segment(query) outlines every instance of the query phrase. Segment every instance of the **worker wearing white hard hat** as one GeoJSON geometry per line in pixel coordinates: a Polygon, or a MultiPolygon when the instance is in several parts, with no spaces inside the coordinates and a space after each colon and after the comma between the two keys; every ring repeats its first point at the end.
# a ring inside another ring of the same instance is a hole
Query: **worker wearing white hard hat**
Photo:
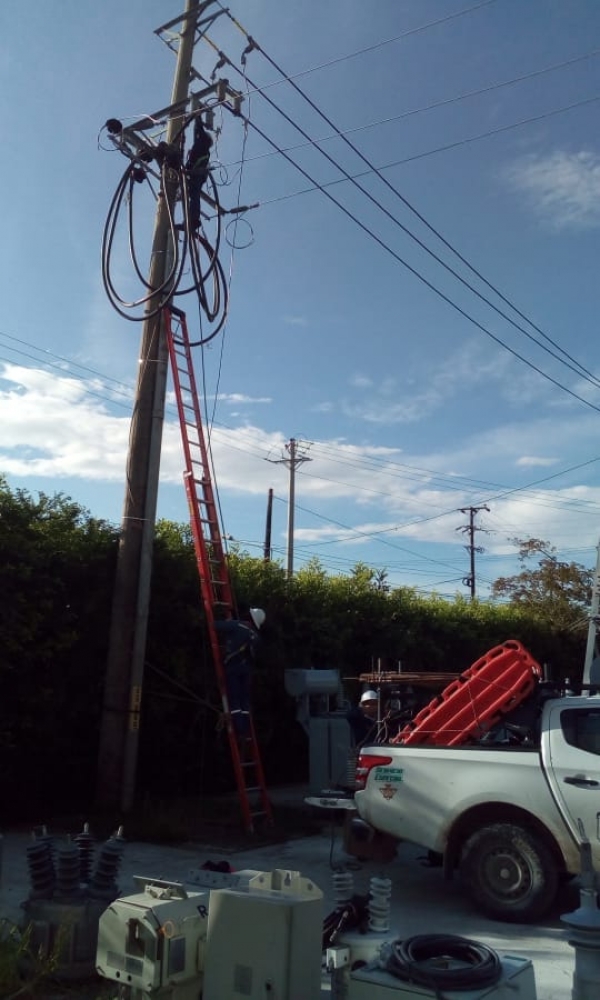
{"type": "Polygon", "coordinates": [[[365,691],[361,694],[360,701],[361,705],[374,703],[377,704],[379,700],[379,696],[375,690],[370,689],[365,691]]]}
{"type": "Polygon", "coordinates": [[[249,614],[256,629],[260,629],[266,618],[265,612],[260,608],[249,608],[249,614]]]}
{"type": "Polygon", "coordinates": [[[379,696],[376,690],[368,689],[360,695],[359,705],[348,712],[346,717],[349,723],[352,733],[354,744],[358,746],[363,745],[376,735],[379,707],[379,696]]]}

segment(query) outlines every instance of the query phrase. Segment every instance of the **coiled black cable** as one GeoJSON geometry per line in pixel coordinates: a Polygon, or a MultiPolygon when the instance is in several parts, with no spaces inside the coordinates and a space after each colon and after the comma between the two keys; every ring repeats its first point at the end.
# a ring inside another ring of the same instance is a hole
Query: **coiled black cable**
{"type": "MultiPolygon", "coordinates": [[[[142,320],[158,314],[163,307],[172,287],[179,282],[184,261],[184,255],[180,253],[175,223],[170,204],[168,208],[169,227],[174,250],[173,257],[168,273],[158,288],[152,288],[141,274],[135,252],[132,228],[133,222],[132,210],[133,192],[140,176],[139,171],[144,172],[144,164],[133,162],[129,163],[120,180],[109,208],[103,234],[101,259],[103,283],[110,302],[118,313],[129,320],[142,320]],[[134,300],[126,300],[118,293],[112,280],[111,265],[111,258],[115,232],[121,210],[126,196],[129,203],[128,213],[129,223],[129,246],[133,267],[148,293],[134,300]],[[142,316],[130,314],[127,310],[136,309],[149,303],[153,299],[157,300],[156,307],[142,316]]],[[[163,186],[167,181],[166,170],[170,169],[164,162],[161,168],[161,178],[163,186]]]]}
{"type": "Polygon", "coordinates": [[[392,942],[386,964],[386,970],[398,978],[431,988],[437,992],[442,989],[454,990],[482,988],[496,983],[502,975],[501,963],[497,953],[484,944],[460,936],[443,934],[417,935],[406,940],[392,942]],[[451,967],[445,959],[463,963],[457,967],[451,967]]]}
{"type": "Polygon", "coordinates": [[[175,297],[196,292],[201,312],[213,326],[207,334],[190,345],[195,347],[211,341],[223,327],[228,314],[229,292],[227,281],[219,257],[222,229],[221,211],[217,186],[209,169],[206,184],[210,191],[209,200],[215,207],[216,229],[213,246],[207,237],[203,225],[193,229],[190,220],[190,195],[188,187],[188,172],[183,161],[183,131],[197,116],[190,116],[179,131],[176,142],[168,145],[164,143],[152,148],[147,157],[131,157],[112,198],[104,228],[102,243],[102,277],[107,297],[117,312],[127,320],[142,321],[157,315],[175,297]],[[175,192],[174,197],[165,198],[170,239],[173,252],[168,271],[158,287],[153,287],[144,275],[138,259],[134,236],[134,194],[139,183],[150,183],[149,174],[158,175],[156,170],[151,171],[149,165],[152,160],[159,166],[161,190],[175,192]],[[111,260],[117,224],[126,204],[128,219],[128,249],[134,272],[144,291],[136,299],[126,300],[116,289],[111,270],[111,260]],[[190,269],[192,281],[188,287],[181,287],[186,264],[190,269]],[[174,212],[179,202],[183,218],[181,223],[176,222],[174,212]]]}

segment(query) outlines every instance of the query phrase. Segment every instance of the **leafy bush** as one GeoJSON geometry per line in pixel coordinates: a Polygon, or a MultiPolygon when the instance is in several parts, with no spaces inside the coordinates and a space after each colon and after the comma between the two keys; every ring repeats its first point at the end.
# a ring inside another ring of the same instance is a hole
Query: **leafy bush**
{"type": "MultiPolygon", "coordinates": [[[[2,756],[3,802],[11,802],[11,818],[41,821],[50,813],[89,810],[93,798],[118,532],[63,495],[33,498],[23,490],[11,491],[0,476],[0,684],[0,752],[2,756]]],[[[315,559],[288,580],[283,567],[234,549],[228,556],[233,587],[240,604],[263,607],[267,613],[253,683],[253,712],[269,783],[303,780],[309,767],[305,733],[295,721],[296,706],[284,689],[284,671],[289,667],[337,669],[346,683],[346,695],[353,700],[359,695],[359,675],[376,669],[395,670],[400,660],[404,670],[461,672],[491,647],[511,637],[520,640],[540,662],[546,663],[554,679],[581,676],[585,637],[537,615],[531,602],[498,605],[421,596],[409,587],[389,588],[385,571],[358,564],[349,576],[329,576],[315,559]]],[[[189,527],[161,521],[156,531],[142,707],[137,784],[140,797],[213,793],[234,787],[233,774],[210,651],[205,632],[197,569],[189,527]]]]}

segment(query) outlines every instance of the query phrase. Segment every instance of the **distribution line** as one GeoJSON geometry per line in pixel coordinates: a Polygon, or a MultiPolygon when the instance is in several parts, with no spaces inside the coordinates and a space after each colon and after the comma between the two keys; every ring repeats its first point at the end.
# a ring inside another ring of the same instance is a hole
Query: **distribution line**
{"type": "MultiPolygon", "coordinates": [[[[298,504],[296,504],[297,509],[313,515],[319,519],[332,524],[345,531],[350,531],[353,537],[368,539],[375,538],[383,544],[399,551],[404,552],[418,559],[459,571],[459,568],[446,561],[433,558],[409,549],[393,541],[382,536],[390,532],[409,526],[414,523],[422,523],[421,521],[411,522],[371,532],[364,531],[357,529],[298,504]]],[[[332,539],[320,544],[336,544],[347,539],[332,539]]],[[[422,519],[424,521],[436,520],[436,517],[422,519]]],[[[275,496],[277,500],[286,503],[282,498],[275,496]]]]}
{"type": "MultiPolygon", "coordinates": [[[[600,55],[600,49],[595,49],[586,53],[516,77],[440,100],[362,125],[340,130],[334,127],[334,133],[291,146],[284,147],[285,151],[289,152],[307,148],[333,139],[357,134],[384,125],[394,123],[424,113],[464,101],[473,97],[480,96],[566,68],[600,55]]],[[[270,151],[248,157],[246,162],[251,163],[276,156],[276,152],[270,151]]],[[[388,169],[396,163],[385,167],[377,167],[351,176],[360,177],[388,169]]],[[[281,84],[294,80],[296,76],[284,77],[277,83],[281,84]]],[[[496,130],[481,133],[476,139],[496,134],[496,130]]],[[[275,201],[296,196],[292,194],[262,204],[271,204],[275,201]]],[[[447,147],[439,148],[420,155],[428,156],[447,147]]],[[[259,88],[251,93],[261,93],[271,85],[259,88]]],[[[519,122],[507,128],[516,128],[523,123],[519,122]]],[[[344,183],[343,179],[332,183],[344,183]]],[[[402,160],[397,163],[411,162],[402,160]]]]}
{"type": "MultiPolygon", "coordinates": [[[[482,139],[498,135],[529,124],[534,124],[545,119],[583,107],[600,101],[600,95],[595,95],[561,107],[502,126],[467,137],[381,165],[374,170],[364,170],[351,175],[351,179],[358,179],[370,175],[374,172],[379,173],[440,153],[449,151],[482,139]]],[[[338,179],[318,184],[313,181],[312,186],[287,194],[278,196],[261,202],[261,207],[265,207],[300,196],[343,184],[347,182],[345,178],[338,179]]],[[[284,149],[276,148],[275,153],[286,152],[288,148],[284,149]]],[[[314,145],[317,140],[312,140],[308,145],[314,145]]],[[[305,144],[290,149],[304,148],[305,144]]]]}
{"type": "Polygon", "coordinates": [[[250,126],[267,142],[282,154],[281,155],[313,184],[354,223],[398,262],[401,264],[432,292],[473,325],[514,357],[565,393],[596,412],[600,412],[600,407],[576,393],[540,368],[502,340],[434,284],[394,250],[379,236],[321,185],[317,183],[313,177],[287,154],[255,123],[249,122],[250,126]]]}
{"type": "MultiPolygon", "coordinates": [[[[560,363],[591,384],[596,388],[600,388],[600,381],[553,340],[540,330],[544,338],[558,349],[564,357],[559,356],[499,308],[473,286],[404,225],[346,171],[336,160],[323,150],[317,147],[323,156],[331,163],[393,222],[456,279],[515,328],[560,363]],[[564,361],[567,356],[574,364],[564,361]]],[[[467,313],[397,254],[328,192],[323,185],[317,185],[320,190],[366,232],[374,238],[432,290],[455,308],[507,351],[554,384],[584,404],[600,412],[600,408],[558,381],[521,355],[467,313]]],[[[376,171],[379,177],[422,222],[475,274],[530,325],[539,329],[457,252],[392,185],[376,171]]],[[[280,147],[270,139],[256,124],[245,118],[246,123],[250,125],[298,170],[314,184],[315,180],[280,147]]],[[[310,138],[304,129],[300,126],[270,98],[262,95],[264,100],[305,137],[310,138]]],[[[205,41],[218,52],[221,63],[229,65],[238,73],[242,73],[212,41],[205,35],[205,41]]],[[[296,85],[291,85],[331,126],[336,127],[296,85]]],[[[344,142],[371,168],[375,169],[367,158],[343,136],[344,142]]],[[[247,36],[254,46],[282,73],[277,66],[248,35],[247,36]]],[[[244,72],[244,79],[252,83],[244,72]]]]}
{"type": "MultiPolygon", "coordinates": [[[[288,76],[282,81],[275,81],[268,86],[277,86],[284,82],[289,82],[317,71],[335,65],[364,54],[369,53],[385,46],[442,25],[479,10],[496,2],[496,0],[484,0],[470,7],[457,11],[403,32],[384,40],[354,51],[293,75],[288,76]]],[[[220,1],[216,1],[223,11],[243,35],[250,41],[251,37],[242,25],[220,1]]]]}
{"type": "MultiPolygon", "coordinates": [[[[337,127],[334,123],[298,85],[290,81],[292,87],[329,126],[334,129],[336,134],[361,160],[421,223],[477,277],[522,319],[535,329],[545,340],[556,348],[577,367],[577,371],[572,365],[567,363],[499,309],[473,287],[401,223],[364,188],[358,183],[358,188],[407,234],[456,278],[523,334],[560,362],[577,374],[582,374],[598,388],[600,383],[597,378],[543,331],[520,310],[477,269],[434,227],[427,220],[401,192],[384,177],[379,170],[337,127]]],[[[260,46],[256,46],[265,59],[284,77],[284,71],[260,46]]],[[[342,167],[317,146],[320,152],[339,169],[343,172],[347,179],[357,183],[342,167]]],[[[311,137],[295,123],[291,123],[307,138],[311,137]]],[[[284,113],[275,106],[279,113],[284,113]]],[[[290,121],[287,115],[283,116],[290,121]]]]}
{"type": "MultiPolygon", "coordinates": [[[[426,485],[431,485],[432,481],[422,482],[433,476],[433,483],[437,489],[448,489],[458,492],[471,490],[480,492],[485,488],[493,488],[501,492],[486,496],[486,502],[517,493],[525,493],[534,487],[587,467],[600,461],[600,455],[519,487],[505,487],[501,484],[459,476],[447,476],[437,471],[390,461],[373,456],[364,457],[360,462],[343,457],[332,457],[330,453],[325,454],[325,446],[312,442],[313,453],[322,452],[329,462],[359,469],[367,467],[378,469],[385,475],[421,482],[426,485]]],[[[90,368],[46,349],[42,349],[25,340],[0,332],[1,336],[41,351],[67,363],[79,367],[105,381],[109,380],[119,387],[130,405],[133,399],[133,390],[125,384],[103,374],[96,369],[90,368]]],[[[568,503],[592,508],[597,506],[595,501],[579,498],[563,497],[559,501],[543,496],[522,497],[524,502],[532,502],[551,507],[563,507],[568,503]]],[[[247,444],[243,447],[233,442],[239,440],[235,430],[219,420],[215,422],[226,447],[248,454],[250,450],[247,444]]],[[[89,388],[84,381],[86,394],[129,410],[129,405],[110,394],[114,391],[110,387],[107,395],[89,388]]],[[[84,376],[76,372],[66,371],[58,365],[44,359],[44,364],[59,371],[64,377],[75,378],[83,382],[84,376]]],[[[264,459],[263,449],[257,438],[253,454],[258,458],[264,459]]],[[[21,350],[8,348],[38,363],[40,359],[21,350]]],[[[353,489],[386,495],[385,491],[377,491],[353,485],[353,489]]],[[[304,470],[303,475],[308,478],[325,479],[304,470]]],[[[174,406],[167,406],[170,412],[175,413],[174,406]]],[[[340,484],[341,480],[324,480],[340,484]]],[[[9,364],[15,363],[7,359],[3,359],[9,364]]]]}

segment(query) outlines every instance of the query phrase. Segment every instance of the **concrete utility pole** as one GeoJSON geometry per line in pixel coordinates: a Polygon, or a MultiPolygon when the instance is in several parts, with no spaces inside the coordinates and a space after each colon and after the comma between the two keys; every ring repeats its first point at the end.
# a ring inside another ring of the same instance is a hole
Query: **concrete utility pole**
{"type": "MultiPolygon", "coordinates": [[[[96,803],[101,808],[119,808],[128,812],[133,805],[139,736],[139,727],[149,605],[153,547],[168,361],[168,357],[162,311],[150,316],[167,297],[163,289],[159,300],[151,298],[147,306],[141,341],[138,377],[126,477],[127,481],[114,592],[99,748],[96,803]]],[[[174,202],[177,190],[167,184],[167,189],[159,192],[149,274],[149,288],[161,288],[168,277],[173,250],[170,237],[168,206],[174,202]]],[[[182,22],[172,96],[172,106],[187,99],[191,75],[196,26],[199,16],[210,3],[187,0],[182,22]]],[[[180,124],[180,108],[170,117],[166,134],[167,143],[175,142],[180,124]]]]}
{"type": "Polygon", "coordinates": [[[267,509],[263,557],[265,562],[271,561],[272,549],[271,545],[272,525],[273,492],[273,488],[269,488],[268,495],[267,509]]]}
{"type": "Polygon", "coordinates": [[[274,460],[276,464],[284,464],[290,471],[289,484],[288,521],[287,556],[287,577],[291,578],[293,574],[294,550],[294,524],[295,502],[295,473],[297,467],[307,461],[312,461],[307,455],[298,453],[298,444],[295,438],[291,438],[285,447],[288,452],[288,457],[283,457],[278,460],[274,460]]]}
{"type": "Polygon", "coordinates": [[[587,684],[591,683],[592,665],[596,656],[596,642],[599,622],[600,600],[600,542],[597,547],[597,558],[593,584],[592,597],[590,612],[590,617],[584,662],[583,683],[587,684]]]}
{"type": "Polygon", "coordinates": [[[469,543],[466,547],[470,555],[470,572],[469,576],[464,578],[462,583],[470,589],[470,599],[474,601],[476,593],[475,560],[475,554],[484,552],[484,548],[475,546],[475,532],[478,530],[484,530],[475,525],[475,517],[479,512],[484,510],[489,512],[489,508],[485,505],[478,507],[461,508],[460,513],[469,514],[469,524],[456,529],[469,534],[469,543]]]}

